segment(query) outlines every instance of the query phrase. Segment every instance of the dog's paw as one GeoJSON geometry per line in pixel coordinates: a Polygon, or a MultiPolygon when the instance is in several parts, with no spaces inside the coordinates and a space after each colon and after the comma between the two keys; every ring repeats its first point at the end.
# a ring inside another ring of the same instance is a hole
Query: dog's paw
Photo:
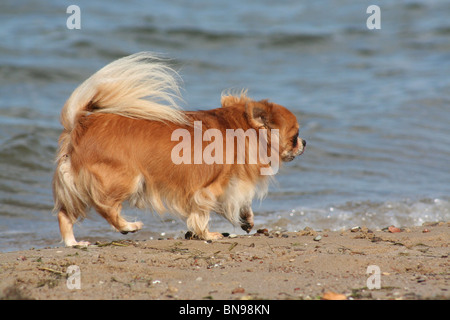
{"type": "Polygon", "coordinates": [[[215,232],[207,232],[202,234],[204,235],[200,236],[192,232],[193,231],[188,231],[185,235],[185,239],[190,240],[218,240],[224,238],[224,237],[221,233],[215,232]]]}
{"type": "Polygon", "coordinates": [[[248,233],[251,231],[254,225],[255,224],[246,221],[241,223],[241,228],[248,233]]]}
{"type": "Polygon", "coordinates": [[[218,240],[223,238],[224,237],[221,233],[215,232],[209,232],[207,233],[206,233],[204,237],[203,236],[204,240],[218,240]]]}
{"type": "Polygon", "coordinates": [[[91,243],[87,241],[73,241],[75,242],[70,242],[65,244],[67,248],[68,247],[87,247],[92,244],[91,243]]]}
{"type": "Polygon", "coordinates": [[[129,232],[133,233],[142,229],[143,225],[143,223],[138,221],[139,222],[129,223],[125,227],[120,230],[120,233],[125,234],[129,233],[129,232]]]}

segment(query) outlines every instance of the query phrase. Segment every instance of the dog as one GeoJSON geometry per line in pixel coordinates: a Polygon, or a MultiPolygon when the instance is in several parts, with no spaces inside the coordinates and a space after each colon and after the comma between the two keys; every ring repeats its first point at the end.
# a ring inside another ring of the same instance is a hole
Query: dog
{"type": "Polygon", "coordinates": [[[237,94],[228,93],[221,96],[221,108],[201,111],[185,111],[178,106],[181,99],[178,74],[168,65],[167,61],[148,52],[141,52],[114,61],[98,71],[76,88],[64,105],[61,114],[61,122],[64,128],[60,136],[53,181],[54,211],[57,215],[61,236],[66,246],[88,246],[89,242],[75,240],[73,229],[73,224],[85,218],[90,208],[94,208],[115,229],[124,234],[140,230],[144,225],[140,222],[127,222],[120,214],[123,202],[128,201],[132,207],[147,208],[159,213],[171,212],[186,220],[187,226],[199,239],[210,240],[221,239],[223,235],[217,232],[210,232],[208,228],[210,213],[215,212],[249,233],[254,225],[251,203],[254,197],[262,198],[267,192],[270,172],[275,173],[267,159],[258,156],[251,161],[248,149],[265,150],[272,160],[291,161],[305,150],[306,141],[299,137],[299,125],[295,115],[283,106],[265,100],[255,101],[248,97],[245,90],[237,94]],[[251,132],[259,141],[246,134],[241,142],[242,149],[226,146],[228,130],[243,133],[251,132]],[[180,145],[181,136],[173,135],[177,130],[194,136],[199,133],[202,140],[184,141],[184,150],[180,145]],[[213,142],[216,149],[208,154],[218,161],[189,161],[189,158],[198,160],[198,153],[205,155],[213,142]],[[201,135],[208,130],[214,133],[214,142],[211,136],[201,135]],[[181,156],[187,161],[174,161],[174,156],[181,156]],[[269,170],[269,174],[261,174],[263,169],[269,170]],[[245,156],[238,160],[243,151],[245,156]]]}

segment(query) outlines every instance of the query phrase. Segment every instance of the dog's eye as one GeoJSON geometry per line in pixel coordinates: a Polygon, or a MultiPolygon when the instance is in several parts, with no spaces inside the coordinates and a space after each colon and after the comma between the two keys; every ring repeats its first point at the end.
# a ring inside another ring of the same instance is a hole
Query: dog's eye
{"type": "Polygon", "coordinates": [[[292,141],[293,147],[296,147],[298,143],[298,138],[299,132],[298,132],[293,136],[292,141]]]}

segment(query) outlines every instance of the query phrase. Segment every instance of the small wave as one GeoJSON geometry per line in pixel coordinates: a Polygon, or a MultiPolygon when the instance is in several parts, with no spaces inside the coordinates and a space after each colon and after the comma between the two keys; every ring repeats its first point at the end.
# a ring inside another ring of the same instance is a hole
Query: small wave
{"type": "Polygon", "coordinates": [[[445,27],[440,27],[436,28],[433,30],[435,34],[439,35],[446,36],[450,35],[450,26],[443,26],[445,27]]]}
{"type": "Polygon", "coordinates": [[[216,41],[231,40],[239,40],[248,37],[248,34],[243,34],[231,32],[221,32],[205,30],[193,28],[178,28],[164,29],[152,26],[140,26],[134,27],[121,28],[116,32],[130,35],[143,35],[147,36],[164,35],[168,35],[172,37],[181,37],[188,42],[192,40],[216,41]]]}
{"type": "Polygon", "coordinates": [[[15,84],[32,83],[46,83],[65,82],[69,79],[79,78],[78,74],[70,71],[70,68],[58,68],[46,66],[38,66],[26,65],[22,66],[9,64],[10,65],[0,65],[0,84],[10,85],[15,84]]]}
{"type": "Polygon", "coordinates": [[[318,229],[342,230],[357,226],[364,226],[375,229],[380,229],[390,225],[401,227],[419,226],[426,222],[449,221],[450,217],[450,199],[442,198],[426,198],[417,200],[408,199],[379,202],[369,201],[348,202],[344,204],[313,208],[299,207],[288,212],[278,213],[274,215],[275,219],[270,220],[270,224],[275,224],[280,219],[288,219],[289,231],[300,230],[307,226],[318,229]]]}
{"type": "Polygon", "coordinates": [[[269,36],[262,44],[263,47],[289,47],[303,45],[307,45],[326,42],[331,39],[331,35],[321,34],[314,34],[300,33],[298,34],[274,34],[269,36]]]}
{"type": "Polygon", "coordinates": [[[243,34],[236,33],[230,32],[216,32],[197,29],[189,28],[179,28],[175,29],[171,29],[166,32],[168,35],[175,36],[182,36],[183,38],[198,39],[203,41],[214,42],[220,41],[220,42],[224,41],[228,41],[245,39],[247,36],[243,34]]]}
{"type": "Polygon", "coordinates": [[[2,165],[19,167],[31,170],[46,171],[51,170],[52,160],[56,151],[56,142],[53,146],[48,138],[45,134],[45,132],[40,132],[32,131],[34,132],[20,133],[14,135],[2,142],[0,146],[0,157],[2,165]]]}
{"type": "Polygon", "coordinates": [[[261,47],[290,47],[305,44],[314,44],[329,41],[332,37],[328,34],[315,34],[303,32],[293,33],[284,32],[269,33],[247,32],[244,33],[231,31],[213,31],[194,28],[179,28],[163,29],[152,26],[141,26],[137,27],[122,28],[117,30],[117,33],[126,36],[133,36],[143,41],[158,40],[156,41],[170,45],[176,43],[182,46],[189,46],[194,42],[197,46],[200,42],[206,45],[217,43],[229,44],[232,43],[239,44],[245,42],[250,42],[261,47]]]}

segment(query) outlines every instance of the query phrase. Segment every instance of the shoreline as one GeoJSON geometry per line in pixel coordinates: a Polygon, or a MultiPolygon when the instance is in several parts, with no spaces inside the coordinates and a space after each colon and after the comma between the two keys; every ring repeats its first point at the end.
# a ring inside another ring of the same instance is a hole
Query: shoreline
{"type": "Polygon", "coordinates": [[[0,299],[36,299],[41,300],[64,299],[124,299],[202,300],[287,300],[344,299],[450,299],[450,269],[449,256],[450,222],[437,222],[409,228],[389,228],[373,231],[364,227],[341,231],[316,231],[309,228],[298,232],[287,232],[260,230],[249,235],[230,236],[220,240],[212,241],[176,239],[154,240],[120,240],[100,243],[86,248],[71,248],[59,247],[0,253],[0,299]]]}

